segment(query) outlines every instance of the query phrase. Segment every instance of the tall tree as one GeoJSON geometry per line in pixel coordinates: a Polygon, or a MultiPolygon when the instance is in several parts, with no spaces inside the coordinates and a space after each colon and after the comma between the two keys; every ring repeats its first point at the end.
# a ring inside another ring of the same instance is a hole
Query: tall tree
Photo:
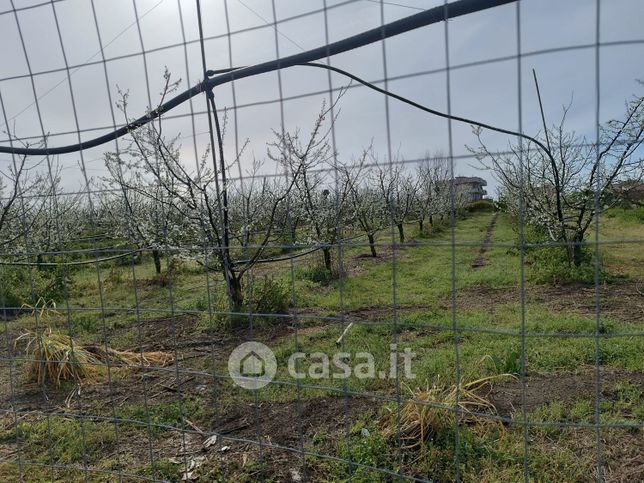
{"type": "Polygon", "coordinates": [[[303,225],[308,230],[309,242],[321,247],[326,270],[332,273],[332,261],[331,252],[334,245],[342,235],[342,221],[347,200],[348,186],[343,176],[338,176],[334,179],[327,174],[334,169],[336,156],[329,142],[330,131],[335,119],[331,118],[329,123],[325,127],[325,120],[330,114],[333,106],[329,107],[324,103],[309,135],[303,138],[299,129],[292,133],[276,133],[277,141],[272,144],[269,158],[281,163],[294,181],[296,200],[303,214],[303,225]]]}
{"type": "Polygon", "coordinates": [[[404,171],[404,166],[397,163],[389,165],[385,165],[376,163],[376,167],[373,181],[383,200],[389,218],[392,224],[396,226],[399,234],[399,240],[401,244],[405,242],[404,224],[412,212],[418,184],[418,180],[404,171]]]}
{"type": "Polygon", "coordinates": [[[377,257],[375,238],[375,233],[387,223],[386,206],[378,192],[370,183],[369,169],[366,162],[370,156],[371,148],[364,151],[358,161],[340,167],[348,192],[348,208],[351,212],[351,217],[360,230],[364,232],[367,236],[372,257],[377,257]]]}
{"type": "Polygon", "coordinates": [[[480,143],[477,148],[471,149],[483,166],[493,171],[501,186],[500,191],[511,211],[518,215],[522,199],[525,221],[545,231],[551,240],[565,244],[569,265],[580,266],[583,261],[583,246],[585,234],[598,213],[610,207],[615,200],[612,192],[614,183],[621,179],[642,180],[644,163],[640,147],[644,139],[644,96],[633,96],[626,104],[625,115],[620,119],[612,119],[601,126],[598,147],[586,138],[566,129],[565,124],[568,108],[564,108],[561,122],[542,132],[537,138],[546,149],[531,142],[511,143],[507,152],[498,152],[487,148],[480,129],[474,129],[480,143]]]}
{"type": "MultiPolygon", "coordinates": [[[[230,166],[223,162],[223,132],[216,117],[217,133],[216,143],[219,159],[213,158],[213,163],[209,164],[209,152],[205,153],[194,168],[189,168],[182,162],[177,139],[167,140],[163,133],[163,115],[155,121],[130,132],[130,144],[119,152],[106,154],[106,162],[120,168],[114,171],[113,181],[125,185],[126,192],[133,191],[149,199],[163,220],[164,239],[172,238],[179,241],[176,248],[194,253],[199,245],[193,242],[186,244],[181,240],[204,240],[200,249],[210,253],[216,262],[206,268],[220,271],[225,281],[231,312],[241,312],[244,308],[243,278],[245,274],[255,265],[271,241],[276,227],[275,222],[280,206],[284,204],[299,174],[295,171],[289,182],[281,186],[266,183],[262,185],[264,203],[261,226],[248,218],[257,214],[251,212],[249,203],[238,214],[245,219],[231,221],[231,215],[235,214],[231,208],[228,170],[230,166]],[[236,224],[248,227],[252,225],[240,239],[233,234],[236,224]],[[119,170],[130,171],[128,176],[118,176],[119,170]]],[[[170,75],[166,72],[166,83],[160,104],[165,96],[178,85],[170,82],[170,75]]],[[[123,94],[119,106],[127,119],[127,94],[123,94]]]]}
{"type": "Polygon", "coordinates": [[[439,214],[443,214],[449,211],[450,201],[450,192],[449,188],[450,172],[449,162],[444,156],[438,154],[433,157],[427,155],[424,160],[417,165],[416,170],[416,175],[418,183],[414,201],[414,210],[419,226],[421,233],[424,227],[424,221],[427,219],[432,227],[434,223],[434,215],[439,214]]]}

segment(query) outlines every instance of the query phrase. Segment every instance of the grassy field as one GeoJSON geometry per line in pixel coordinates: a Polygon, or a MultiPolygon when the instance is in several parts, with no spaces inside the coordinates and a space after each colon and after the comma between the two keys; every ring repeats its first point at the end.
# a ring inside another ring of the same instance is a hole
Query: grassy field
{"type": "Polygon", "coordinates": [[[526,255],[523,273],[512,224],[505,214],[475,212],[450,227],[421,232],[409,224],[407,244],[393,245],[394,234],[386,230],[378,235],[378,258],[371,258],[361,238],[338,248],[333,257],[341,276],[328,281],[320,269],[321,253],[261,266],[252,275],[258,283],[270,276],[288,292],[292,303],[286,314],[256,314],[230,324],[222,279],[190,261],[177,264],[170,277],[156,277],[151,259],[136,265],[102,264],[73,272],[67,301],[48,311],[27,311],[5,322],[0,392],[5,410],[0,426],[0,473],[5,481],[70,481],[99,481],[159,479],[177,481],[188,472],[193,481],[344,481],[395,481],[396,475],[438,481],[516,481],[527,475],[534,481],[595,481],[599,458],[607,481],[643,481],[644,359],[644,255],[644,223],[636,210],[613,210],[601,218],[601,283],[544,283],[542,267],[532,262],[536,249],[526,255]],[[97,366],[78,388],[74,382],[41,385],[28,380],[24,339],[14,342],[21,334],[38,326],[73,335],[74,344],[134,352],[163,352],[175,361],[161,367],[138,359],[140,368],[113,363],[97,366]],[[376,374],[388,370],[391,344],[414,351],[413,379],[392,378],[292,379],[287,372],[287,361],[294,350],[309,353],[370,352],[376,360],[376,374]],[[227,374],[228,355],[238,343],[253,339],[268,345],[275,353],[279,368],[274,382],[255,392],[236,387],[227,374]],[[456,382],[459,402],[484,401],[460,413],[453,411],[456,382]],[[336,341],[350,321],[354,323],[338,348],[336,341]],[[212,432],[220,435],[214,444],[204,444],[212,432]],[[525,380],[518,377],[525,363],[525,380]]]}

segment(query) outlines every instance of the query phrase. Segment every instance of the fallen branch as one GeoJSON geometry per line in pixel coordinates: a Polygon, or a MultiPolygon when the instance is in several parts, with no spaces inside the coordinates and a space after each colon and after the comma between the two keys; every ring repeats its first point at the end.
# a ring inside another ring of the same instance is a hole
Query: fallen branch
{"type": "Polygon", "coordinates": [[[185,418],[183,418],[186,423],[203,437],[205,434],[203,430],[202,430],[188,419],[184,417],[185,418]]]}

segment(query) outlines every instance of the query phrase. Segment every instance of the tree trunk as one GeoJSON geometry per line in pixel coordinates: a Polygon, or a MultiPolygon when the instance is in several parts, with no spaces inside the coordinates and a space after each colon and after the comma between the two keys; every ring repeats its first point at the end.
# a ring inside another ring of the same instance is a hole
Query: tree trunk
{"type": "Polygon", "coordinates": [[[323,250],[324,262],[326,270],[330,273],[332,272],[331,252],[331,248],[330,247],[326,247],[321,250],[323,250]]]}
{"type": "Polygon", "coordinates": [[[419,230],[421,234],[423,231],[423,229],[424,221],[422,217],[419,221],[419,230]]]}
{"type": "Polygon", "coordinates": [[[399,236],[400,242],[402,245],[405,241],[404,232],[404,228],[402,223],[398,224],[397,225],[398,230],[399,232],[399,236]]]}
{"type": "Polygon", "coordinates": [[[434,227],[433,226],[433,216],[431,213],[429,216],[429,220],[430,226],[434,227]]]}
{"type": "Polygon", "coordinates": [[[232,304],[231,311],[235,313],[241,312],[243,309],[243,294],[241,282],[241,279],[237,277],[234,273],[230,273],[228,277],[228,286],[230,298],[232,304]]]}
{"type": "Polygon", "coordinates": [[[372,257],[377,257],[377,252],[376,252],[374,236],[372,233],[369,233],[368,236],[369,243],[372,257]]]}
{"type": "Polygon", "coordinates": [[[583,259],[583,233],[576,233],[573,239],[573,244],[572,248],[573,256],[573,262],[576,268],[577,267],[581,266],[583,259]]]}
{"type": "Polygon", "coordinates": [[[157,275],[161,274],[161,260],[160,251],[155,249],[153,251],[152,249],[152,254],[154,262],[155,267],[155,271],[157,275]]]}

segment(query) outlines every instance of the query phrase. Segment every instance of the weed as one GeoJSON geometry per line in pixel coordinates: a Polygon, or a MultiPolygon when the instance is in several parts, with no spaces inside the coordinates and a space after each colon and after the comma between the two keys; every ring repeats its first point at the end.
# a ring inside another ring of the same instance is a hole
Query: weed
{"type": "Polygon", "coordinates": [[[22,310],[28,309],[32,315],[37,314],[40,320],[46,320],[52,316],[61,315],[56,309],[57,309],[55,301],[51,300],[48,301],[41,297],[40,297],[33,306],[24,302],[20,308],[22,310]]]}
{"type": "Polygon", "coordinates": [[[125,280],[124,270],[120,265],[112,264],[107,275],[104,280],[105,286],[112,287],[117,287],[123,284],[125,280]]]}
{"type": "Polygon", "coordinates": [[[172,463],[168,458],[165,458],[154,461],[154,464],[148,464],[138,469],[137,473],[143,476],[151,477],[155,480],[170,481],[180,481],[184,469],[184,465],[172,463]]]}
{"type": "Polygon", "coordinates": [[[395,460],[392,456],[392,450],[378,428],[373,423],[364,427],[361,432],[351,438],[349,442],[340,443],[338,453],[339,457],[354,464],[337,462],[334,466],[334,472],[336,476],[342,479],[348,478],[352,481],[362,482],[381,481],[388,481],[385,475],[366,467],[381,468],[388,468],[394,472],[395,460]]]}
{"type": "Polygon", "coordinates": [[[210,306],[209,300],[207,295],[199,297],[195,302],[194,305],[194,309],[201,312],[205,312],[209,310],[210,306]]]}
{"type": "Polygon", "coordinates": [[[493,374],[504,374],[519,375],[521,371],[521,364],[522,366],[520,351],[513,349],[500,356],[497,354],[487,355],[485,358],[491,362],[493,374]]]}
{"type": "Polygon", "coordinates": [[[198,421],[203,414],[204,409],[199,407],[193,400],[187,398],[179,401],[160,402],[156,404],[149,404],[147,407],[142,404],[133,404],[119,408],[119,416],[126,419],[137,421],[143,427],[150,423],[153,434],[159,434],[173,428],[177,428],[188,427],[184,419],[189,413],[191,421],[198,421]]]}
{"type": "Polygon", "coordinates": [[[336,275],[328,271],[323,265],[316,264],[304,267],[297,267],[295,271],[297,278],[305,280],[325,286],[330,284],[337,278],[336,275]]]}
{"type": "Polygon", "coordinates": [[[626,208],[614,208],[610,210],[607,214],[608,217],[614,218],[618,218],[624,222],[631,223],[644,223],[644,206],[636,206],[638,207],[626,208]]]}
{"type": "Polygon", "coordinates": [[[87,333],[92,333],[96,331],[98,324],[98,320],[94,317],[81,315],[76,317],[72,318],[72,323],[74,328],[87,333]]]}
{"type": "Polygon", "coordinates": [[[594,283],[596,269],[594,261],[594,256],[591,249],[586,246],[582,247],[582,262],[580,266],[568,264],[566,248],[560,246],[552,247],[547,246],[545,247],[538,247],[527,251],[527,263],[530,267],[529,274],[532,281],[536,283],[541,283],[560,284],[573,282],[594,283]]]}

